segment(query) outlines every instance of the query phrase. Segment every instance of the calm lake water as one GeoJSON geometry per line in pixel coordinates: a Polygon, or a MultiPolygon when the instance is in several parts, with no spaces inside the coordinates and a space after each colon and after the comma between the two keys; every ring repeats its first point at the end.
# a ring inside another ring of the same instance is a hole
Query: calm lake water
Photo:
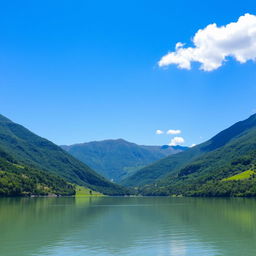
{"type": "Polygon", "coordinates": [[[214,199],[192,198],[115,198],[2,198],[0,198],[0,256],[42,256],[46,255],[57,256],[89,256],[93,255],[106,256],[113,255],[124,256],[128,255],[135,256],[139,255],[148,256],[164,256],[168,255],[179,256],[211,256],[216,255],[245,256],[256,255],[256,199],[214,199]]]}

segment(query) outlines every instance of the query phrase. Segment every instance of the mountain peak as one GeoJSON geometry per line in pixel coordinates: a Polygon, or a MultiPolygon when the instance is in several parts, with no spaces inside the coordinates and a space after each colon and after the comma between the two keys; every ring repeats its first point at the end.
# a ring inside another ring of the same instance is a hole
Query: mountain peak
{"type": "Polygon", "coordinates": [[[156,146],[152,146],[140,145],[127,141],[123,139],[119,138],[120,139],[111,139],[100,141],[94,141],[86,143],[78,144],[67,146],[62,146],[62,148],[81,161],[88,164],[94,169],[107,178],[112,179],[118,182],[129,175],[130,175],[139,169],[152,163],[160,159],[172,154],[179,153],[183,149],[175,149],[167,145],[166,147],[156,146]]]}

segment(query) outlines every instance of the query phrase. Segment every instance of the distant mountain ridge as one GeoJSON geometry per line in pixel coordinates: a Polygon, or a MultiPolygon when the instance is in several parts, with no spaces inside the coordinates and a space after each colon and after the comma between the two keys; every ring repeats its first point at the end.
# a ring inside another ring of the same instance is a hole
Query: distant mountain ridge
{"type": "Polygon", "coordinates": [[[105,194],[114,195],[121,195],[128,192],[120,186],[110,182],[98,174],[86,165],[73,157],[58,146],[47,140],[36,135],[22,126],[13,122],[0,114],[0,150],[7,156],[15,160],[13,161],[21,166],[27,166],[30,168],[39,170],[48,174],[49,175],[54,175],[60,177],[66,181],[75,184],[87,187],[105,194]]]}
{"type": "Polygon", "coordinates": [[[134,143],[129,142],[122,139],[113,140],[95,141],[86,143],[76,144],[68,146],[62,145],[61,147],[69,153],[81,161],[88,164],[92,168],[99,172],[102,175],[108,178],[118,182],[135,172],[139,169],[145,166],[169,155],[175,154],[179,152],[183,151],[187,149],[187,147],[177,146],[170,146],[166,145],[162,146],[152,146],[138,145],[134,143]]]}

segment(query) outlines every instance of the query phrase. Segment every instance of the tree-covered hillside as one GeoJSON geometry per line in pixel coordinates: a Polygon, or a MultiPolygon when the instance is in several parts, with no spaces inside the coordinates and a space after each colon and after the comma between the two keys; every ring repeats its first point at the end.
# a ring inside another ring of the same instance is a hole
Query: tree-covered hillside
{"type": "Polygon", "coordinates": [[[138,170],[147,165],[167,156],[186,150],[188,148],[184,147],[158,146],[150,146],[138,145],[134,143],[131,143],[122,139],[115,140],[111,140],[97,141],[87,143],[77,144],[69,146],[60,146],[65,150],[78,159],[87,164],[92,168],[102,175],[109,179],[113,179],[114,181],[119,182],[123,179],[134,173],[138,170]]]}
{"type": "Polygon", "coordinates": [[[73,157],[56,145],[51,142],[36,135],[20,125],[15,123],[0,115],[0,148],[8,155],[21,165],[28,166],[41,171],[59,176],[71,183],[82,185],[105,194],[114,195],[122,195],[127,193],[127,191],[118,185],[108,181],[104,178],[95,172],[86,165],[73,157]]]}
{"type": "Polygon", "coordinates": [[[61,178],[23,165],[16,163],[13,159],[0,149],[0,196],[18,196],[41,195],[75,195],[75,187],[69,184],[61,178]]]}
{"type": "MultiPolygon", "coordinates": [[[[186,167],[190,163],[211,152],[214,152],[213,155],[221,148],[240,136],[245,133],[255,129],[256,125],[256,115],[252,115],[251,117],[244,121],[239,122],[235,124],[227,129],[221,132],[206,142],[189,149],[184,152],[179,153],[168,157],[161,160],[138,171],[133,175],[124,180],[121,184],[128,186],[141,186],[154,183],[158,180],[164,178],[170,174],[175,174],[181,169],[186,167]]],[[[230,149],[232,156],[232,149],[230,149]]],[[[225,160],[224,157],[223,155],[223,160],[225,160]]]]}
{"type": "Polygon", "coordinates": [[[206,152],[181,168],[173,169],[168,175],[157,181],[152,185],[147,185],[142,188],[140,192],[145,195],[176,195],[199,196],[256,196],[256,114],[247,119],[234,125],[220,133],[207,142],[201,145],[206,152]]]}

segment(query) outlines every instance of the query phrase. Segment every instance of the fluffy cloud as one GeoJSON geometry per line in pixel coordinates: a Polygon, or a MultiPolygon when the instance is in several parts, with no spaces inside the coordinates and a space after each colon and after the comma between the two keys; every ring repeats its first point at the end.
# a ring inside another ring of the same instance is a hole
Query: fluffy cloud
{"type": "Polygon", "coordinates": [[[197,62],[201,63],[200,69],[207,71],[215,70],[222,66],[225,61],[227,61],[227,57],[232,57],[240,63],[244,63],[250,60],[256,61],[256,15],[246,14],[243,16],[239,17],[238,21],[230,23],[225,26],[218,27],[215,23],[209,25],[203,29],[198,30],[192,40],[195,47],[184,47],[183,43],[179,42],[176,44],[176,48],[174,52],[170,52],[166,55],[162,57],[158,64],[161,67],[167,66],[171,64],[176,64],[179,68],[191,70],[191,62],[197,62]]]}
{"type": "Polygon", "coordinates": [[[169,146],[174,146],[184,144],[185,141],[183,137],[174,137],[169,144],[169,146]]]}
{"type": "Polygon", "coordinates": [[[159,135],[165,133],[163,131],[158,129],[159,130],[156,130],[155,134],[159,135]]]}
{"type": "Polygon", "coordinates": [[[172,135],[176,135],[181,133],[181,130],[173,130],[171,129],[169,130],[165,133],[172,135]]]}

